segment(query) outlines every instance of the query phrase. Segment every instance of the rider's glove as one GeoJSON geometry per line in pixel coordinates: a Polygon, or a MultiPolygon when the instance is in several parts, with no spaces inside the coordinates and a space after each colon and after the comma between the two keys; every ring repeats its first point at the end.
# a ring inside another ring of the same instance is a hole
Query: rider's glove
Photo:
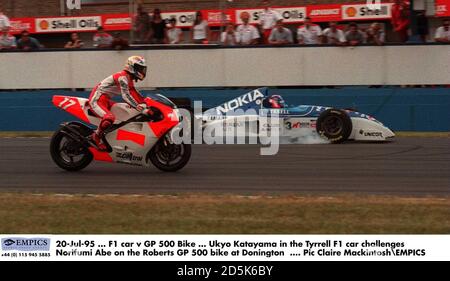
{"type": "Polygon", "coordinates": [[[143,103],[141,104],[140,104],[135,108],[143,114],[146,115],[151,116],[155,113],[149,108],[147,108],[147,105],[143,103]]]}
{"type": "Polygon", "coordinates": [[[142,104],[138,104],[136,108],[136,110],[137,110],[142,113],[143,113],[143,111],[147,109],[147,105],[144,103],[140,103],[142,104]]]}
{"type": "Polygon", "coordinates": [[[155,113],[150,109],[144,109],[142,112],[142,114],[150,116],[151,116],[155,113]]]}

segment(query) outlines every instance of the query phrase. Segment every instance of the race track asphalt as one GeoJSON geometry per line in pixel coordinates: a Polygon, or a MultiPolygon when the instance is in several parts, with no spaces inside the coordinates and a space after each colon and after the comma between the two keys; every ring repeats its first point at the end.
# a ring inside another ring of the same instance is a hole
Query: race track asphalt
{"type": "Polygon", "coordinates": [[[391,143],[348,143],[337,145],[324,144],[310,145],[283,145],[276,156],[261,156],[259,145],[194,145],[191,161],[184,169],[176,173],[164,173],[153,167],[149,168],[129,166],[121,164],[93,163],[81,172],[67,172],[60,169],[52,162],[49,153],[49,138],[0,138],[1,157],[0,162],[0,191],[74,193],[130,193],[135,194],[148,193],[211,192],[247,194],[260,193],[268,194],[277,193],[319,193],[328,194],[353,192],[371,194],[412,195],[424,196],[429,195],[450,195],[450,138],[397,138],[391,143]]]}

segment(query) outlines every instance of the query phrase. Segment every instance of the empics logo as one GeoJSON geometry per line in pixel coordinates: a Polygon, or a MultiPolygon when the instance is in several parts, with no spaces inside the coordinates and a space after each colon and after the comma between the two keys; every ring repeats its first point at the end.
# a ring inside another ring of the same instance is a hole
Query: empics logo
{"type": "Polygon", "coordinates": [[[6,240],[2,243],[6,246],[10,246],[16,243],[13,241],[15,240],[9,239],[6,240]]]}
{"type": "Polygon", "coordinates": [[[20,251],[50,251],[50,238],[32,238],[12,237],[9,238],[1,238],[1,246],[3,251],[17,250],[20,251]]]}

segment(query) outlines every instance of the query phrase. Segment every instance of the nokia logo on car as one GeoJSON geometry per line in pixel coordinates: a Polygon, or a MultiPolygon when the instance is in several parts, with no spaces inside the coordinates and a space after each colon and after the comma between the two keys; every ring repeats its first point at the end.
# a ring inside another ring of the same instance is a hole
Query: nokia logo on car
{"type": "Polygon", "coordinates": [[[260,98],[263,98],[264,96],[260,91],[256,90],[252,91],[239,97],[235,99],[229,101],[217,107],[216,108],[217,113],[219,114],[223,113],[224,114],[231,110],[234,110],[246,104],[252,103],[253,102],[260,98]]]}

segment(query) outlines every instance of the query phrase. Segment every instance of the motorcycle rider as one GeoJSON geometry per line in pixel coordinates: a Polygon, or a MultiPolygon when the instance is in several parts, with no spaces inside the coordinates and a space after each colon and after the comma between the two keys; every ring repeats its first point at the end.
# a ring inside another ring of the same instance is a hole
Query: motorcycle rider
{"type": "Polygon", "coordinates": [[[285,104],[284,99],[279,95],[270,95],[263,100],[263,106],[266,108],[282,108],[286,107],[285,104]]]}
{"type": "Polygon", "coordinates": [[[127,60],[123,70],[109,76],[100,82],[92,91],[89,98],[89,104],[93,113],[102,119],[96,131],[92,134],[92,138],[99,150],[107,150],[107,146],[102,141],[104,134],[103,132],[114,123],[115,117],[110,110],[115,101],[110,100],[114,96],[121,95],[124,101],[143,114],[151,115],[154,113],[149,109],[147,109],[144,99],[140,93],[135,89],[134,82],[139,80],[143,80],[146,76],[147,66],[144,58],[140,56],[130,56],[127,60]]]}

